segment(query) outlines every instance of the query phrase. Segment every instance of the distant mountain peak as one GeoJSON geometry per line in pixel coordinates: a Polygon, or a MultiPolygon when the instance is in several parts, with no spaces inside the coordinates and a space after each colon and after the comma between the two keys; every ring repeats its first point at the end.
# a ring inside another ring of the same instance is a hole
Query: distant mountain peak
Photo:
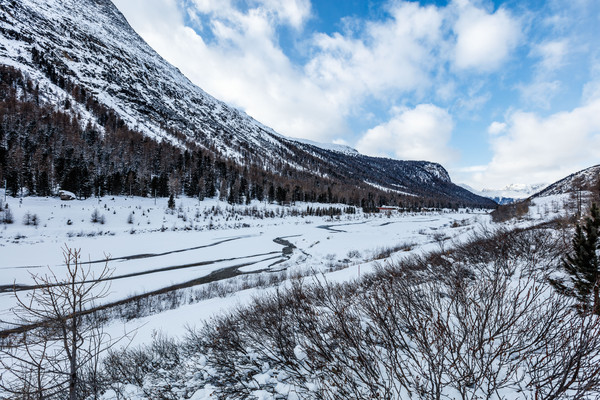
{"type": "Polygon", "coordinates": [[[517,199],[526,198],[548,186],[548,184],[543,183],[533,184],[513,183],[515,184],[510,184],[501,189],[493,189],[485,188],[481,190],[481,194],[482,193],[489,197],[488,195],[511,197],[517,199]]]}
{"type": "Polygon", "coordinates": [[[489,198],[500,204],[504,204],[511,203],[515,201],[527,198],[545,188],[548,184],[526,184],[516,183],[514,184],[510,184],[501,189],[493,189],[485,188],[481,190],[477,190],[470,186],[465,184],[458,184],[462,187],[478,195],[489,198]]]}

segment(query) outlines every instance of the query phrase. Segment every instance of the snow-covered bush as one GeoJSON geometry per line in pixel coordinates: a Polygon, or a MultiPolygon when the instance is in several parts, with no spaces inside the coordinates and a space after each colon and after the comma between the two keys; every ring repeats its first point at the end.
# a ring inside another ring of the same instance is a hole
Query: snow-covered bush
{"type": "Polygon", "coordinates": [[[118,351],[110,351],[107,357],[103,361],[104,379],[112,383],[109,388],[122,395],[127,383],[142,388],[143,393],[150,398],[175,399],[177,398],[171,390],[178,374],[182,373],[177,368],[181,363],[181,354],[182,349],[176,341],[157,332],[149,345],[132,349],[125,348],[118,351]]]}
{"type": "Polygon", "coordinates": [[[12,224],[14,221],[13,215],[11,210],[8,205],[7,203],[4,208],[0,213],[0,221],[4,224],[12,224]]]}
{"type": "Polygon", "coordinates": [[[361,256],[361,255],[360,251],[356,250],[351,250],[347,252],[347,257],[351,259],[356,258],[360,258],[361,256]]]}
{"type": "Polygon", "coordinates": [[[197,332],[195,338],[220,376],[218,391],[231,396],[248,396],[257,388],[282,395],[291,390],[301,398],[352,399],[373,398],[402,399],[412,394],[419,398],[437,399],[447,397],[469,398],[511,394],[517,391],[525,396],[569,398],[583,392],[599,394],[600,321],[577,314],[571,303],[553,292],[546,280],[560,253],[560,247],[550,231],[500,232],[474,240],[444,258],[438,253],[385,266],[360,284],[329,285],[296,283],[292,288],[257,300],[251,307],[238,310],[197,332]],[[264,365],[269,365],[269,377],[257,386],[256,377],[265,375],[264,365]]]}
{"type": "Polygon", "coordinates": [[[93,209],[95,210],[92,212],[90,221],[93,223],[97,223],[104,224],[105,222],[105,216],[101,214],[100,213],[97,209],[93,209]]]}
{"type": "Polygon", "coordinates": [[[28,211],[24,214],[23,220],[23,224],[27,226],[28,226],[32,225],[37,227],[39,223],[39,219],[37,215],[38,214],[33,214],[28,211]]]}

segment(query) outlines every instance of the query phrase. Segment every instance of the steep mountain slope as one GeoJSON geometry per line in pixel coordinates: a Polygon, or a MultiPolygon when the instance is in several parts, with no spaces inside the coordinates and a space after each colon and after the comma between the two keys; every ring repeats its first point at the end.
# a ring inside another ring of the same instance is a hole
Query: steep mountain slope
{"type": "Polygon", "coordinates": [[[36,84],[36,101],[75,115],[82,126],[90,124],[100,131],[104,131],[107,117],[91,111],[90,102],[99,104],[114,113],[131,130],[138,131],[155,140],[168,142],[184,150],[197,146],[240,165],[256,165],[268,172],[285,177],[289,168],[318,179],[326,178],[337,184],[381,192],[389,190],[394,195],[437,199],[439,204],[461,204],[493,207],[493,203],[452,184],[446,171],[437,163],[401,161],[369,157],[350,152],[327,149],[285,138],[251,118],[244,113],[215,99],[193,84],[174,67],[165,61],[133,31],[123,16],[109,0],[0,0],[0,64],[15,67],[36,84]]]}
{"type": "Polygon", "coordinates": [[[556,182],[532,196],[532,198],[571,193],[580,190],[598,190],[600,181],[600,165],[596,165],[572,174],[556,182]]]}

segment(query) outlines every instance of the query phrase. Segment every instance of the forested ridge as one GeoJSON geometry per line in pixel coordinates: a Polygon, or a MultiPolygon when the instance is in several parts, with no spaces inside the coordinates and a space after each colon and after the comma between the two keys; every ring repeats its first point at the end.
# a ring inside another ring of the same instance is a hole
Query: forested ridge
{"type": "Polygon", "coordinates": [[[379,205],[393,205],[411,209],[422,207],[496,207],[494,202],[454,185],[445,169],[439,164],[426,161],[388,159],[323,148],[317,143],[304,143],[283,136],[239,110],[213,97],[197,86],[144,42],[110,1],[82,0],[65,0],[48,7],[46,2],[34,0],[0,3],[0,65],[12,66],[3,69],[0,95],[3,109],[2,158],[0,162],[0,179],[7,179],[10,194],[49,195],[59,188],[74,191],[78,196],[127,194],[146,196],[186,195],[200,198],[215,195],[232,203],[242,203],[254,199],[285,203],[301,200],[324,203],[343,203],[372,210],[379,205]]]}
{"type": "Polygon", "coordinates": [[[6,180],[8,193],[14,197],[21,193],[42,196],[54,195],[58,188],[71,191],[82,197],[125,194],[130,195],[163,197],[183,194],[201,199],[217,195],[232,203],[243,203],[253,199],[284,203],[298,201],[329,203],[343,203],[371,209],[384,204],[409,208],[428,207],[457,207],[463,205],[445,198],[408,196],[377,189],[355,179],[342,179],[332,168],[318,158],[309,154],[300,154],[303,164],[314,165],[314,169],[308,170],[295,169],[282,162],[278,165],[266,165],[265,160],[248,158],[241,162],[224,158],[207,145],[201,147],[178,132],[169,132],[179,140],[179,145],[164,141],[159,142],[131,129],[112,111],[101,104],[81,87],[60,75],[50,66],[44,67],[46,74],[95,117],[99,127],[89,122],[84,126],[81,115],[73,111],[71,101],[67,98],[57,107],[41,103],[39,87],[14,67],[0,65],[0,180],[6,180]]]}

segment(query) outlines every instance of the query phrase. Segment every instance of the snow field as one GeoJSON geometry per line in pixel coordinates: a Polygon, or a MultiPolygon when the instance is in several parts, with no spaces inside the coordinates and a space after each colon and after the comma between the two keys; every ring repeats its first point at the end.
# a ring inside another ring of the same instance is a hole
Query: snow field
{"type": "MultiPolygon", "coordinates": [[[[239,266],[239,272],[247,274],[277,272],[287,269],[291,275],[305,275],[339,269],[327,279],[353,279],[370,270],[369,260],[387,258],[393,253],[434,249],[440,247],[432,235],[441,233],[449,242],[467,234],[472,228],[490,219],[485,213],[449,212],[429,212],[421,214],[347,214],[337,217],[303,217],[298,215],[308,207],[330,207],[322,204],[299,204],[285,207],[255,202],[248,206],[232,206],[214,199],[202,201],[185,197],[177,199],[175,211],[167,209],[165,199],[138,198],[116,197],[90,198],[86,200],[61,201],[55,198],[25,197],[21,200],[9,197],[7,201],[15,222],[0,226],[0,269],[2,276],[0,285],[6,288],[0,295],[0,319],[10,319],[10,308],[16,303],[13,294],[5,287],[13,284],[28,285],[32,283],[31,273],[44,275],[51,267],[55,272],[64,268],[61,248],[65,246],[82,250],[82,261],[90,263],[91,270],[98,271],[104,266],[106,257],[113,272],[110,293],[102,302],[111,302],[200,278],[222,269],[239,266]],[[37,216],[37,225],[24,225],[27,214],[37,216]],[[92,223],[92,214],[97,210],[104,223],[92,223]],[[281,239],[296,247],[286,255],[281,239]]],[[[183,312],[179,323],[166,324],[169,334],[178,334],[190,314],[183,312]]],[[[247,292],[256,295],[261,289],[252,289],[247,292]]],[[[330,205],[343,209],[345,205],[330,205]]],[[[206,306],[198,303],[196,309],[206,306]]]]}

